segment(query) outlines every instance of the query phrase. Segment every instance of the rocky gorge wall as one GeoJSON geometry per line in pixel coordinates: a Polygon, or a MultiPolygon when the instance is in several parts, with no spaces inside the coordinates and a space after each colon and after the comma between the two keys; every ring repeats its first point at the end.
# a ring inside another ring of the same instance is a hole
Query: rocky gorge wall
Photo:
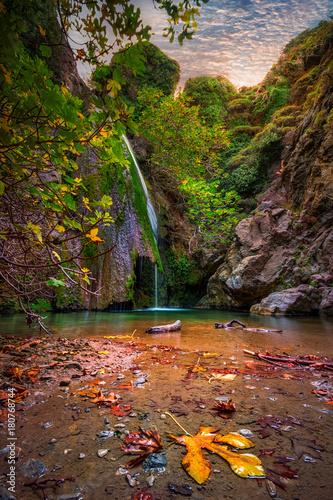
{"type": "Polygon", "coordinates": [[[257,91],[259,97],[275,82],[287,77],[290,88],[289,102],[272,116],[271,123],[281,130],[282,136],[282,149],[279,161],[267,166],[270,170],[270,185],[259,197],[258,207],[236,227],[235,236],[228,250],[222,257],[223,261],[208,281],[207,293],[198,303],[197,307],[250,310],[262,314],[316,314],[333,315],[333,85],[333,22],[324,23],[316,30],[310,31],[308,36],[301,35],[290,43],[278,62],[269,73],[257,91]]]}

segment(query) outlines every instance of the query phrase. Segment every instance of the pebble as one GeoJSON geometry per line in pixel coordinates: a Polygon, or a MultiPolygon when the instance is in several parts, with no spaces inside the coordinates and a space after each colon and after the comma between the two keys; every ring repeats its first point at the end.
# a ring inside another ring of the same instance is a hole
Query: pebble
{"type": "Polygon", "coordinates": [[[276,495],[276,488],[273,482],[268,479],[266,479],[266,488],[268,492],[271,497],[275,497],[276,495]]]}
{"type": "Polygon", "coordinates": [[[40,461],[35,460],[31,458],[20,468],[21,471],[25,477],[33,478],[37,478],[41,476],[44,473],[45,469],[44,463],[40,461]]]}
{"type": "Polygon", "coordinates": [[[66,455],[71,453],[72,451],[72,449],[65,449],[63,453],[66,454],[66,455]]]}
{"type": "Polygon", "coordinates": [[[278,399],[273,397],[268,397],[268,400],[272,401],[276,401],[278,399]]]}
{"type": "Polygon", "coordinates": [[[155,470],[158,472],[164,472],[165,468],[167,464],[167,458],[166,453],[162,452],[163,453],[152,453],[143,461],[142,466],[144,472],[155,470]]]}
{"type": "Polygon", "coordinates": [[[228,402],[228,400],[229,398],[224,396],[220,396],[214,399],[217,401],[228,402]]]}
{"type": "Polygon", "coordinates": [[[117,377],[117,380],[121,380],[125,379],[125,376],[123,374],[119,374],[117,377]]]}
{"type": "Polygon", "coordinates": [[[133,412],[129,414],[129,417],[137,417],[137,413],[135,412],[133,412]]]}
{"type": "Polygon", "coordinates": [[[78,362],[71,362],[67,364],[64,367],[64,369],[68,369],[72,368],[77,369],[81,371],[83,371],[83,369],[82,365],[78,362]]]}
{"type": "Polygon", "coordinates": [[[46,429],[54,425],[53,424],[52,422],[46,422],[43,426],[44,429],[46,429]]]}
{"type": "Polygon", "coordinates": [[[238,433],[247,438],[250,438],[254,436],[252,432],[248,429],[242,429],[238,430],[238,433]]]}
{"type": "Polygon", "coordinates": [[[305,455],[304,458],[304,462],[312,463],[316,463],[317,461],[311,457],[307,455],[305,455]]]}
{"type": "Polygon", "coordinates": [[[70,379],[64,379],[60,381],[59,386],[63,387],[64,386],[69,386],[71,381],[70,379]]]}
{"type": "Polygon", "coordinates": [[[146,382],[146,379],[142,377],[139,378],[135,381],[133,385],[135,386],[143,384],[146,382]]]}
{"type": "Polygon", "coordinates": [[[100,449],[99,451],[98,449],[97,456],[100,458],[104,457],[108,452],[108,449],[100,449]]]}
{"type": "Polygon", "coordinates": [[[15,498],[11,492],[6,489],[3,485],[0,485],[0,499],[3,500],[15,500],[15,498]]]}
{"type": "Polygon", "coordinates": [[[53,438],[49,441],[49,444],[53,444],[57,442],[57,439],[53,438]]]}
{"type": "Polygon", "coordinates": [[[151,475],[146,478],[146,481],[149,486],[152,486],[153,485],[156,478],[152,473],[151,475]]]}
{"type": "Polygon", "coordinates": [[[114,427],[118,429],[122,429],[126,427],[126,425],[122,423],[118,423],[120,424],[115,424],[114,427]]]}
{"type": "Polygon", "coordinates": [[[281,429],[283,431],[287,431],[287,432],[291,431],[295,429],[293,426],[282,426],[281,429]]]}
{"type": "Polygon", "coordinates": [[[108,439],[106,438],[113,437],[114,435],[114,431],[110,430],[105,430],[101,432],[97,434],[96,433],[97,437],[104,439],[108,439]]]}
{"type": "Polygon", "coordinates": [[[80,459],[81,459],[85,458],[85,454],[84,453],[80,453],[78,457],[80,459]]]}
{"type": "Polygon", "coordinates": [[[131,487],[133,487],[137,485],[137,480],[133,477],[131,475],[127,474],[126,477],[128,482],[131,487]]]}
{"type": "Polygon", "coordinates": [[[121,475],[128,474],[128,470],[121,466],[120,466],[116,472],[116,475],[121,475]]]}
{"type": "Polygon", "coordinates": [[[167,418],[165,414],[161,414],[160,417],[162,419],[166,419],[167,418]]]}
{"type": "Polygon", "coordinates": [[[87,413],[91,411],[91,409],[90,408],[86,408],[85,411],[87,413]]]}

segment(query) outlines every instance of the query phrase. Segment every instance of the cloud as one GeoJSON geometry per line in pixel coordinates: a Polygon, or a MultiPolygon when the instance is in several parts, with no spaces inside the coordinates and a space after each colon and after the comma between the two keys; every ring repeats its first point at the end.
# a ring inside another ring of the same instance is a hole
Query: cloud
{"type": "Polygon", "coordinates": [[[203,4],[200,10],[201,16],[197,17],[198,29],[191,42],[186,40],[181,48],[176,41],[172,44],[163,36],[163,28],[168,27],[167,16],[165,12],[155,8],[152,0],[132,0],[133,4],[141,9],[141,16],[145,25],[150,25],[154,34],[150,41],[159,47],[170,57],[177,60],[181,67],[181,82],[183,86],[187,78],[202,75],[214,76],[225,75],[237,86],[258,84],[262,80],[271,67],[277,60],[284,45],[303,30],[316,26],[320,20],[325,18],[333,5],[332,0],[222,0],[210,0],[208,4],[203,4]]]}

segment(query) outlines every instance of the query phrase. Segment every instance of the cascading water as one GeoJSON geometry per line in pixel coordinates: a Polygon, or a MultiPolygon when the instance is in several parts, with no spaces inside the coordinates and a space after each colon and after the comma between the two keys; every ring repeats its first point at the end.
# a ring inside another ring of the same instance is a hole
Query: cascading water
{"type": "MultiPolygon", "coordinates": [[[[124,134],[122,137],[123,141],[126,145],[128,151],[131,156],[134,165],[141,183],[141,186],[146,198],[147,210],[148,216],[154,237],[154,238],[157,245],[158,232],[157,217],[149,195],[147,187],[145,181],[138,164],[133,150],[126,136],[124,134]]],[[[158,308],[157,283],[158,273],[157,264],[155,264],[155,308],[158,308]]]]}

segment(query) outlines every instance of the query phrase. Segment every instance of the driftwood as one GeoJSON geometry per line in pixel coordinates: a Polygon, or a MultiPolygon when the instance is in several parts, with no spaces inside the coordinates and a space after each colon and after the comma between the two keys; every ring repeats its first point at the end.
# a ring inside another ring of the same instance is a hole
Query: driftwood
{"type": "Polygon", "coordinates": [[[296,356],[296,357],[288,355],[273,355],[267,352],[266,353],[254,352],[247,350],[243,350],[244,354],[254,357],[266,362],[279,366],[283,366],[288,368],[303,367],[308,368],[306,367],[322,369],[333,370],[333,359],[324,357],[312,356],[296,356]]]}
{"type": "Polygon", "coordinates": [[[177,331],[181,330],[181,323],[178,319],[175,323],[171,324],[164,325],[152,327],[147,329],[146,332],[147,333],[159,333],[168,332],[177,331]]]}
{"type": "Polygon", "coordinates": [[[272,333],[272,332],[276,333],[280,333],[283,331],[281,330],[272,329],[252,328],[247,328],[245,324],[242,323],[236,319],[233,319],[232,321],[225,323],[216,323],[214,324],[214,328],[218,329],[222,328],[227,329],[236,329],[235,325],[234,327],[234,322],[242,326],[242,331],[246,331],[264,333],[272,333]]]}

